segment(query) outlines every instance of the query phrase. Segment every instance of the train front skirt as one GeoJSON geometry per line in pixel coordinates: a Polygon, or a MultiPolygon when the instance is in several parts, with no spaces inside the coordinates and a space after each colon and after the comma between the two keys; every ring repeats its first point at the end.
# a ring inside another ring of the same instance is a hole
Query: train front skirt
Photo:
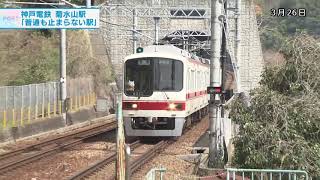
{"type": "Polygon", "coordinates": [[[161,123],[165,123],[159,118],[156,119],[160,119],[155,123],[152,123],[152,119],[154,119],[154,116],[153,118],[151,117],[147,118],[143,119],[128,117],[124,117],[124,124],[127,137],[128,136],[166,136],[168,137],[181,136],[185,121],[185,118],[181,117],[169,118],[165,121],[171,121],[170,124],[169,128],[160,127],[161,123]],[[147,125],[143,126],[139,124],[143,124],[144,123],[147,125]],[[147,121],[151,118],[151,123],[147,121]]]}

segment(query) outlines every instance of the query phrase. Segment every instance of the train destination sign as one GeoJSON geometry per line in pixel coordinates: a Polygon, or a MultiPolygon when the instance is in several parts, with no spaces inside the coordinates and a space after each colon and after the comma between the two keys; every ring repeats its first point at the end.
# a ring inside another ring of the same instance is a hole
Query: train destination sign
{"type": "Polygon", "coordinates": [[[94,29],[99,28],[99,8],[65,8],[61,9],[51,8],[38,8],[16,9],[10,9],[6,8],[4,9],[0,9],[0,29],[94,29]]]}
{"type": "Polygon", "coordinates": [[[207,87],[207,93],[210,94],[222,94],[222,88],[220,87],[214,87],[211,86],[207,87]]]}

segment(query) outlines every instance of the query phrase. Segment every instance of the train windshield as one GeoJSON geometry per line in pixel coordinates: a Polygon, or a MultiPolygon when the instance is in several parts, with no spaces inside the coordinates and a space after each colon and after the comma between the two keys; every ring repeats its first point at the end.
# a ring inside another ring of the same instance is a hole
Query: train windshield
{"type": "Polygon", "coordinates": [[[139,97],[144,96],[151,96],[154,91],[181,91],[183,86],[183,65],[181,61],[169,59],[161,58],[141,58],[137,59],[128,60],[125,65],[125,94],[129,96],[135,96],[139,97]]]}

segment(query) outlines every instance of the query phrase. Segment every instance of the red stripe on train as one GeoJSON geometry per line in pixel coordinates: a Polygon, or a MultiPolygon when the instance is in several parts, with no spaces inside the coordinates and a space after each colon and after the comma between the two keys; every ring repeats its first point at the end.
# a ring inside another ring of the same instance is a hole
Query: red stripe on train
{"type": "Polygon", "coordinates": [[[141,101],[124,101],[122,105],[124,110],[165,110],[180,111],[184,111],[185,109],[186,104],[184,101],[168,102],[159,102],[141,101]],[[174,109],[170,109],[169,106],[172,103],[176,104],[174,109]],[[133,104],[136,104],[136,108],[132,108],[134,107],[133,104]]]}
{"type": "Polygon", "coordinates": [[[207,92],[208,91],[205,90],[201,91],[189,93],[186,94],[186,99],[190,99],[201,96],[207,94],[207,92]]]}

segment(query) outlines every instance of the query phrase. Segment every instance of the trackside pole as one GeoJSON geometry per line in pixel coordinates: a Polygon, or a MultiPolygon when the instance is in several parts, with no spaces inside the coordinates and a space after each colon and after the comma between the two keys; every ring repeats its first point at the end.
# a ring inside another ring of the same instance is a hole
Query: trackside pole
{"type": "MultiPolygon", "coordinates": [[[[124,128],[123,124],[122,107],[122,93],[118,93],[116,98],[117,102],[117,116],[116,118],[118,123],[117,127],[117,145],[116,143],[117,148],[117,152],[116,171],[116,176],[117,180],[129,180],[130,176],[130,172],[129,167],[130,169],[129,163],[130,147],[125,144],[124,128]]],[[[86,6],[87,8],[91,8],[91,0],[86,0],[86,6]]]]}
{"type": "Polygon", "coordinates": [[[160,24],[159,26],[160,17],[154,17],[155,27],[155,43],[154,41],[155,45],[158,45],[159,43],[159,36],[160,24]]]}
{"type": "Polygon", "coordinates": [[[125,176],[126,180],[130,180],[131,174],[130,158],[131,150],[129,145],[125,144],[126,155],[125,157],[126,167],[127,167],[125,172],[125,176]]]}
{"type": "Polygon", "coordinates": [[[133,9],[133,30],[132,34],[133,42],[133,53],[136,53],[137,45],[137,32],[136,34],[137,26],[137,18],[136,11],[137,10],[133,9]]]}
{"type": "Polygon", "coordinates": [[[126,163],[126,152],[125,141],[124,130],[122,112],[122,93],[118,93],[120,94],[117,94],[117,122],[118,126],[117,131],[117,144],[116,142],[117,148],[117,152],[116,171],[116,179],[119,180],[125,180],[126,178],[126,168],[128,168],[127,164],[126,163]]]}
{"type": "Polygon", "coordinates": [[[236,71],[236,93],[238,94],[242,92],[241,86],[240,73],[240,66],[239,66],[241,58],[241,50],[240,46],[241,40],[241,23],[240,19],[241,15],[241,0],[236,0],[236,19],[235,17],[236,25],[236,40],[235,49],[236,65],[235,63],[236,71]]]}
{"type": "Polygon", "coordinates": [[[68,124],[67,120],[66,111],[66,99],[67,95],[66,78],[66,29],[60,29],[60,93],[61,105],[62,117],[66,125],[68,124]]]}
{"type": "Polygon", "coordinates": [[[86,0],[86,8],[91,8],[91,0],[86,0]]]}
{"type": "MultiPolygon", "coordinates": [[[[210,72],[210,87],[221,87],[221,78],[222,72],[220,60],[221,46],[221,37],[222,33],[221,23],[219,20],[219,15],[221,15],[222,3],[221,5],[220,0],[212,0],[211,3],[211,49],[212,55],[211,53],[210,72]]],[[[222,158],[221,159],[219,140],[219,130],[221,118],[220,116],[221,112],[221,108],[220,104],[221,102],[220,98],[220,94],[210,94],[209,111],[209,119],[210,123],[209,128],[210,129],[209,136],[209,156],[208,167],[213,168],[218,168],[223,167],[222,158]]]]}
{"type": "MultiPolygon", "coordinates": [[[[61,107],[62,117],[65,123],[65,125],[68,125],[67,112],[67,103],[66,98],[67,100],[67,89],[66,82],[67,84],[66,73],[66,29],[60,29],[60,91],[61,107]]],[[[86,0],[86,6],[87,8],[91,8],[91,0],[86,0]]]]}

